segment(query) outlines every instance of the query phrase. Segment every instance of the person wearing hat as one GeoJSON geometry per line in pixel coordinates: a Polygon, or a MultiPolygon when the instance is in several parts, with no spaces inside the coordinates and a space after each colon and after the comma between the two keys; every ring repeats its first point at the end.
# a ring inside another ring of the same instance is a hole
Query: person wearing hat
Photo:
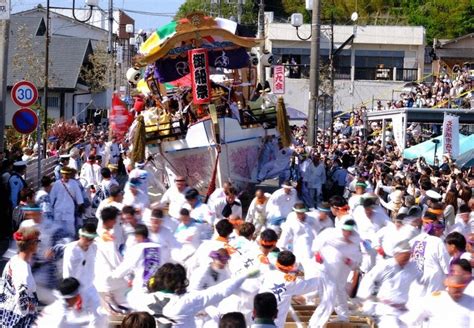
{"type": "Polygon", "coordinates": [[[429,294],[422,298],[417,299],[413,306],[411,307],[409,312],[399,318],[409,327],[418,327],[422,326],[431,327],[472,327],[472,319],[474,311],[474,302],[471,295],[465,292],[468,284],[462,276],[456,275],[450,275],[444,280],[442,288],[429,294]]]}
{"type": "Polygon", "coordinates": [[[340,321],[348,321],[349,317],[348,300],[348,294],[345,288],[350,272],[357,269],[361,263],[362,257],[360,249],[360,244],[361,240],[356,230],[356,222],[352,219],[347,219],[338,227],[324,229],[318,236],[315,241],[313,248],[315,255],[316,262],[321,264],[318,268],[320,274],[328,284],[328,292],[322,295],[321,302],[318,306],[310,321],[310,325],[318,327],[322,326],[326,323],[334,309],[338,315],[337,319],[340,321]]]}
{"type": "Polygon", "coordinates": [[[27,184],[23,177],[26,172],[26,167],[27,163],[24,161],[17,161],[13,163],[13,169],[11,174],[8,180],[9,198],[12,210],[18,205],[20,201],[20,194],[23,189],[27,188],[27,184]]]}
{"type": "Polygon", "coordinates": [[[68,165],[71,168],[77,171],[79,171],[80,166],[81,168],[80,157],[80,149],[76,147],[74,147],[70,150],[69,154],[70,158],[68,165]]]}
{"type": "Polygon", "coordinates": [[[444,225],[440,222],[435,214],[428,212],[422,216],[422,232],[413,238],[410,242],[412,246],[412,260],[416,263],[419,270],[422,274],[422,278],[419,284],[414,284],[416,288],[412,288],[414,297],[422,297],[443,288],[443,282],[449,272],[449,261],[450,257],[443,241],[440,237],[444,230],[444,225]]]}
{"type": "Polygon", "coordinates": [[[78,230],[79,239],[75,241],[68,243],[64,248],[62,272],[64,278],[76,278],[80,283],[79,291],[82,297],[82,308],[86,311],[92,313],[93,319],[97,327],[101,327],[106,326],[107,319],[100,310],[100,298],[94,284],[96,260],[97,246],[94,242],[97,236],[97,226],[92,223],[87,223],[78,230]]]}
{"type": "Polygon", "coordinates": [[[94,322],[90,319],[94,317],[82,308],[82,298],[80,292],[80,284],[78,280],[74,278],[66,278],[61,280],[57,289],[52,292],[56,295],[55,302],[47,306],[42,310],[35,326],[39,328],[60,327],[70,327],[74,326],[87,327],[94,327],[94,322]]]}
{"type": "Polygon", "coordinates": [[[61,223],[68,234],[69,233],[73,237],[76,233],[76,217],[75,219],[76,210],[80,210],[84,203],[83,195],[78,181],[73,179],[74,174],[72,169],[64,166],[61,170],[62,179],[55,181],[52,187],[50,195],[51,202],[54,215],[54,220],[61,223]]]}
{"type": "Polygon", "coordinates": [[[287,217],[291,212],[294,206],[298,199],[297,192],[293,187],[289,181],[284,181],[280,189],[276,190],[270,197],[267,203],[266,209],[267,221],[267,226],[272,227],[277,230],[280,230],[281,223],[285,221],[287,217]]]}
{"type": "Polygon", "coordinates": [[[307,261],[313,257],[312,246],[313,241],[316,239],[317,233],[320,229],[318,225],[318,220],[314,217],[314,213],[308,211],[304,203],[299,201],[294,204],[293,211],[287,216],[287,220],[282,225],[282,232],[277,244],[280,249],[292,249],[299,262],[305,265],[307,261]]]}
{"type": "Polygon", "coordinates": [[[397,243],[393,249],[394,258],[388,258],[377,263],[362,279],[358,289],[357,296],[364,300],[363,311],[368,314],[376,316],[378,320],[378,327],[407,327],[398,319],[402,314],[406,312],[406,304],[409,299],[409,293],[410,287],[414,281],[420,279],[420,273],[417,268],[415,263],[410,261],[411,248],[407,240],[402,240],[397,243]]]}
{"type": "Polygon", "coordinates": [[[59,163],[55,166],[54,171],[55,180],[57,181],[61,179],[61,174],[60,172],[63,167],[67,167],[69,163],[70,156],[65,154],[59,156],[59,163]]]}

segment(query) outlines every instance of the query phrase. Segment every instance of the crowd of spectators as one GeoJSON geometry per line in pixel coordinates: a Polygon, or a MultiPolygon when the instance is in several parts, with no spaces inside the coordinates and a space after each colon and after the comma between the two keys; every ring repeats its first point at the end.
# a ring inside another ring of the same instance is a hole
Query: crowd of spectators
{"type": "Polygon", "coordinates": [[[388,101],[384,104],[382,100],[378,100],[374,106],[374,110],[381,110],[403,108],[431,108],[435,107],[452,108],[472,108],[472,102],[474,99],[474,79],[469,70],[469,66],[466,64],[462,66],[455,65],[452,70],[452,74],[448,74],[447,67],[443,67],[438,75],[432,83],[425,82],[413,83],[405,88],[403,92],[399,94],[399,98],[388,101]]]}

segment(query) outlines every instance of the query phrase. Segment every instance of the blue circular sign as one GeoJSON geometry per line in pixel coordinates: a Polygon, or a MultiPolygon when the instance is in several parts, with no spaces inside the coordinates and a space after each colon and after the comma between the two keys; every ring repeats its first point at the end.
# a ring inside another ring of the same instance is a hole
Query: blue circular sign
{"type": "Polygon", "coordinates": [[[38,117],[36,113],[32,109],[28,108],[21,108],[15,112],[12,118],[12,124],[16,131],[23,134],[29,134],[36,130],[38,123],[38,117]]]}

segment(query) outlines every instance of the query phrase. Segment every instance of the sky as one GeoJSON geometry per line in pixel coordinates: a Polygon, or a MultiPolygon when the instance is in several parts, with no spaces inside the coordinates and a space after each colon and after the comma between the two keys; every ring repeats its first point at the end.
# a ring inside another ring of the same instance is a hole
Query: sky
{"type": "MultiPolygon", "coordinates": [[[[128,15],[135,19],[135,23],[136,28],[145,30],[154,29],[171,21],[173,16],[177,11],[180,5],[186,1],[184,0],[113,0],[113,4],[114,8],[123,9],[131,9],[131,10],[157,14],[158,13],[166,14],[163,16],[149,15],[127,12],[128,15]]],[[[34,0],[11,0],[12,12],[17,12],[34,8],[36,5],[41,4],[46,7],[46,1],[34,0]]],[[[65,7],[73,8],[72,7],[73,0],[50,0],[50,6],[65,7]]],[[[106,10],[108,6],[108,0],[99,0],[99,7],[106,10]]],[[[75,5],[79,8],[84,6],[85,0],[75,0],[75,5]]]]}

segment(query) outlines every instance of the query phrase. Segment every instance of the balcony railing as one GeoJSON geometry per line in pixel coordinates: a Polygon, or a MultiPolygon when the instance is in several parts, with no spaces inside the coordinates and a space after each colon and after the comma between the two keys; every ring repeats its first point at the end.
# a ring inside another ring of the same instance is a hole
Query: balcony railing
{"type": "MultiPolygon", "coordinates": [[[[406,81],[404,82],[416,81],[418,76],[418,69],[414,68],[396,68],[390,67],[386,68],[366,67],[355,67],[354,78],[356,80],[375,80],[398,81],[406,81]]],[[[285,68],[285,77],[297,79],[305,78],[309,78],[309,72],[310,66],[305,64],[296,64],[292,65],[288,64],[282,64],[285,68]]],[[[351,80],[351,67],[335,67],[335,80],[351,80]]],[[[273,68],[271,68],[271,76],[273,76],[273,68]]]]}

